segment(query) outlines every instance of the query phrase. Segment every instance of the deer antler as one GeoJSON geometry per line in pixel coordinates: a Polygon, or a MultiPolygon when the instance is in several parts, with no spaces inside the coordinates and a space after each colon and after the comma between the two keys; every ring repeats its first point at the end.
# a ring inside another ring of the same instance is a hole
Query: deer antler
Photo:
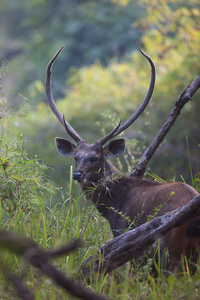
{"type": "Polygon", "coordinates": [[[61,123],[65,128],[68,133],[77,143],[82,140],[78,133],[74,130],[68,122],[64,119],[62,114],[59,111],[56,105],[52,94],[51,87],[51,68],[54,62],[60,53],[64,48],[65,47],[61,47],[56,53],[50,61],[47,66],[46,71],[46,82],[45,80],[46,96],[47,100],[50,106],[52,111],[61,123]]]}
{"type": "MultiPolygon", "coordinates": [[[[150,100],[154,90],[156,74],[155,70],[155,66],[151,58],[140,49],[139,49],[141,53],[149,62],[151,66],[151,79],[148,91],[146,96],[143,102],[136,112],[122,125],[121,124],[121,120],[120,123],[116,126],[117,127],[99,141],[102,145],[104,144],[110,139],[115,136],[119,134],[130,126],[142,113],[145,109],[150,100]]],[[[47,66],[46,73],[46,79],[45,83],[46,91],[46,97],[49,104],[53,112],[58,119],[65,128],[68,133],[77,143],[82,140],[78,133],[77,133],[65,119],[61,113],[59,111],[55,103],[51,90],[51,68],[54,62],[60,53],[64,48],[65,47],[61,47],[56,53],[50,61],[47,66]]]]}
{"type": "Polygon", "coordinates": [[[198,77],[182,92],[176,101],[175,104],[166,121],[159,130],[159,131],[149,146],[145,151],[142,156],[140,160],[134,169],[130,174],[130,176],[134,176],[141,177],[144,175],[146,168],[147,165],[157,149],[176,120],[177,118],[180,114],[181,110],[186,103],[191,100],[192,100],[192,97],[200,87],[200,75],[198,75],[198,77]]]}
{"type": "Polygon", "coordinates": [[[101,145],[103,145],[110,139],[111,139],[120,127],[121,123],[121,119],[120,121],[116,127],[109,133],[99,141],[101,145]]]}
{"type": "Polygon", "coordinates": [[[116,133],[112,136],[115,136],[119,134],[130,126],[142,113],[145,109],[150,100],[154,90],[156,76],[156,72],[154,63],[151,58],[140,49],[139,50],[144,57],[149,61],[151,68],[151,79],[148,91],[146,96],[143,102],[136,112],[121,126],[119,128],[116,133]]]}
{"type": "Polygon", "coordinates": [[[106,137],[102,138],[103,143],[101,142],[102,144],[105,143],[104,140],[107,141],[111,138],[118,135],[119,134],[130,126],[142,113],[145,109],[150,100],[153,93],[154,87],[155,86],[156,72],[154,63],[151,58],[140,49],[139,50],[144,57],[149,61],[151,68],[151,79],[148,91],[146,96],[143,102],[136,112],[122,125],[120,126],[118,126],[112,131],[106,137]],[[108,137],[109,135],[109,138],[105,138],[108,137]],[[113,131],[113,135],[112,133],[113,131]]]}

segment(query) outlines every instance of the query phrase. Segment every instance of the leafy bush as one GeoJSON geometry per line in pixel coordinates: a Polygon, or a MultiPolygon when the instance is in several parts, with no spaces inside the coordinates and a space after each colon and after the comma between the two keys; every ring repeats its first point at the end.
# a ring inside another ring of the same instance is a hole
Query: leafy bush
{"type": "MultiPolygon", "coordinates": [[[[47,185],[45,184],[43,172],[46,168],[45,166],[40,163],[35,159],[30,159],[27,157],[26,146],[26,141],[22,133],[16,131],[16,122],[23,116],[12,111],[9,104],[9,100],[2,91],[0,95],[1,102],[0,105],[0,200],[4,208],[9,212],[14,211],[18,205],[26,209],[31,204],[35,203],[35,197],[39,190],[46,189],[47,185]],[[13,134],[13,129],[15,126],[15,137],[13,134]]],[[[5,67],[3,63],[3,74],[5,71],[5,67]]]]}

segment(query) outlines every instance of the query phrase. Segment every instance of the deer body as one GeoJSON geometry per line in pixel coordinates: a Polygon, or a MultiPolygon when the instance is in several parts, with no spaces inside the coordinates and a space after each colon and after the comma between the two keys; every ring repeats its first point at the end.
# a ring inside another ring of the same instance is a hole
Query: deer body
{"type": "Polygon", "coordinates": [[[174,210],[186,204],[197,195],[197,192],[187,184],[174,182],[170,183],[162,183],[150,181],[143,179],[139,179],[132,177],[125,176],[123,175],[99,184],[93,191],[89,190],[90,192],[87,198],[92,201],[99,211],[108,221],[112,230],[114,237],[119,235],[133,222],[131,228],[141,225],[153,217],[161,215],[174,210]]]}
{"type": "MultiPolygon", "coordinates": [[[[126,176],[120,173],[108,160],[109,157],[113,158],[123,154],[125,147],[125,139],[121,138],[113,140],[104,146],[108,141],[130,126],[139,116],[144,110],[152,95],[155,81],[155,67],[152,61],[146,54],[142,53],[150,63],[152,72],[151,80],[149,90],[145,99],[140,107],[130,119],[122,125],[119,122],[118,126],[103,138],[91,145],[84,141],[65,119],[56,107],[51,91],[50,81],[51,73],[51,66],[63,48],[61,48],[50,61],[47,67],[46,82],[46,89],[47,99],[53,112],[65,128],[67,132],[75,141],[76,145],[65,139],[59,138],[55,139],[57,149],[60,155],[75,158],[75,170],[73,174],[73,179],[77,181],[80,185],[87,198],[92,201],[98,210],[108,221],[115,237],[123,233],[126,228],[133,228],[147,222],[148,219],[154,216],[158,216],[174,210],[186,204],[198,194],[195,189],[186,184],[177,182],[163,183],[149,181],[137,176],[126,176]]],[[[177,259],[183,254],[189,257],[191,253],[196,260],[200,247],[200,216],[189,222],[184,223],[183,225],[168,232],[165,236],[161,237],[161,246],[168,248],[170,255],[177,259]]]]}
{"type": "MultiPolygon", "coordinates": [[[[112,230],[114,237],[118,236],[123,233],[126,228],[130,229],[143,224],[153,217],[162,215],[185,205],[198,194],[194,188],[184,183],[179,182],[163,183],[145,180],[145,179],[132,176],[126,176],[120,173],[106,158],[120,155],[124,150],[125,144],[124,139],[120,139],[112,141],[104,148],[97,142],[92,145],[87,144],[86,142],[82,141],[76,146],[65,140],[56,137],[56,145],[59,153],[63,156],[74,156],[76,164],[73,179],[78,181],[81,188],[88,200],[92,201],[98,210],[108,221],[112,230]]],[[[200,247],[200,217],[193,220],[188,222],[177,228],[175,228],[160,239],[160,245],[162,248],[167,247],[170,255],[176,259],[180,259],[182,254],[192,255],[196,261],[200,247]]]]}

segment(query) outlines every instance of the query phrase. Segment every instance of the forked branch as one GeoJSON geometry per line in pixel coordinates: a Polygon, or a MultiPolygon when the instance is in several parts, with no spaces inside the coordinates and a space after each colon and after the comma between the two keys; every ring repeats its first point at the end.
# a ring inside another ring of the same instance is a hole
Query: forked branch
{"type": "MultiPolygon", "coordinates": [[[[35,242],[16,233],[4,231],[0,231],[0,250],[4,249],[12,251],[16,254],[21,255],[29,263],[33,266],[39,269],[42,273],[51,278],[54,283],[61,287],[75,297],[85,300],[106,300],[106,298],[87,289],[83,287],[77,282],[68,277],[61,271],[57,269],[54,265],[49,262],[49,259],[62,255],[67,255],[80,246],[80,241],[76,240],[72,243],[57,250],[49,251],[45,251],[39,248],[35,242]]],[[[13,274],[5,264],[0,255],[0,268],[9,281],[14,285],[17,291],[20,298],[24,300],[33,300],[34,296],[33,292],[28,289],[25,285],[22,279],[17,275],[13,274]]]]}
{"type": "Polygon", "coordinates": [[[179,97],[176,102],[172,110],[167,119],[150,145],[145,151],[140,160],[134,169],[130,174],[130,176],[135,176],[142,177],[144,174],[148,163],[168,132],[174,123],[184,105],[189,101],[192,100],[192,97],[200,87],[200,74],[185,90],[179,97]]]}

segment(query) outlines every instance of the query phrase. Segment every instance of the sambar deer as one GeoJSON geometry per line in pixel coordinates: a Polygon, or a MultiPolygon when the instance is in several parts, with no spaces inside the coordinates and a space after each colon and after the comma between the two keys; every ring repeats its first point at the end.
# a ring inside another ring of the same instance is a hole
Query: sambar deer
{"type": "MultiPolygon", "coordinates": [[[[124,153],[125,147],[125,139],[121,138],[111,141],[105,146],[108,141],[119,134],[126,129],[141,115],[151,98],[154,89],[155,81],[155,67],[153,62],[150,57],[140,50],[141,54],[149,61],[151,68],[151,79],[149,89],[145,98],[142,104],[136,112],[122,125],[119,123],[116,128],[101,139],[90,145],[80,137],[80,136],[65,119],[56,106],[51,90],[51,69],[52,65],[63,48],[63,46],[54,56],[47,65],[46,74],[46,96],[49,104],[54,114],[65,128],[67,132],[76,143],[76,145],[65,139],[56,137],[55,141],[58,153],[63,156],[74,157],[75,161],[75,170],[72,178],[78,182],[87,199],[92,200],[98,210],[108,221],[115,237],[123,233],[126,228],[129,228],[131,221],[132,227],[141,225],[147,221],[148,217],[154,215],[156,209],[158,211],[157,215],[162,215],[183,206],[198,194],[194,188],[184,183],[178,182],[162,183],[153,181],[149,181],[138,176],[127,176],[123,174],[106,159],[116,157],[124,153]]],[[[196,218],[172,230],[162,237],[160,243],[163,247],[167,247],[170,255],[176,259],[180,259],[182,254],[188,257],[192,255],[196,260],[200,246],[200,218],[196,218]]]]}

